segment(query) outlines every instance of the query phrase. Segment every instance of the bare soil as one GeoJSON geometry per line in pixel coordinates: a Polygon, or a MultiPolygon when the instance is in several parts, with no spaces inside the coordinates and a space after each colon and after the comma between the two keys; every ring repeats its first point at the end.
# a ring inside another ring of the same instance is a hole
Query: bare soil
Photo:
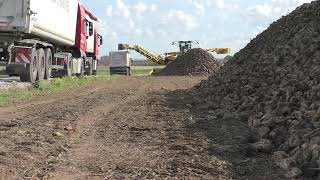
{"type": "Polygon", "coordinates": [[[206,107],[195,106],[193,96],[185,91],[201,81],[201,77],[125,77],[109,82],[102,82],[76,90],[63,92],[57,97],[46,97],[26,103],[0,109],[0,179],[131,179],[274,179],[284,179],[281,172],[271,161],[270,155],[249,153],[247,144],[248,126],[246,122],[230,120],[220,121],[209,121],[214,114],[209,113],[206,107]]]}

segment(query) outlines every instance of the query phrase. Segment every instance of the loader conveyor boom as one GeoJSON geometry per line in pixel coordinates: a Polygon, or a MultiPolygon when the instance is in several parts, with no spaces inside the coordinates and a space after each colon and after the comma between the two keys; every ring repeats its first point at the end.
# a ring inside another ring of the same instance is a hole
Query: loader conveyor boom
{"type": "Polygon", "coordinates": [[[140,46],[136,45],[131,46],[127,44],[119,44],[118,46],[118,50],[133,50],[144,56],[150,60],[158,64],[166,64],[166,63],[163,57],[159,55],[156,55],[150,52],[144,48],[140,46]]]}

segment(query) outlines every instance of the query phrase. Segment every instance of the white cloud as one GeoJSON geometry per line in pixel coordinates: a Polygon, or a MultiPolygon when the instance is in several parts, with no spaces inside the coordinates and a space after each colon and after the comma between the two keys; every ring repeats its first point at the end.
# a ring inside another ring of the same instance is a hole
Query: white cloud
{"type": "Polygon", "coordinates": [[[224,0],[216,0],[216,5],[219,9],[223,9],[225,6],[224,0]]]}
{"type": "Polygon", "coordinates": [[[264,4],[262,5],[258,5],[255,7],[258,14],[265,16],[269,16],[272,11],[271,6],[268,4],[264,4]]]}
{"type": "Polygon", "coordinates": [[[130,11],[126,4],[122,1],[124,0],[116,0],[117,11],[115,11],[121,13],[118,15],[125,17],[125,18],[129,18],[130,16],[130,11]]]}
{"type": "Polygon", "coordinates": [[[118,38],[118,34],[115,32],[111,32],[110,37],[112,40],[117,39],[118,38]]]}
{"type": "Polygon", "coordinates": [[[134,31],[135,35],[140,36],[144,33],[143,32],[141,29],[136,28],[134,31]]]}
{"type": "Polygon", "coordinates": [[[134,6],[134,10],[139,14],[141,14],[147,11],[148,9],[148,8],[144,3],[140,1],[139,3],[134,6]]]}
{"type": "Polygon", "coordinates": [[[179,28],[179,30],[183,30],[184,29],[188,31],[192,30],[198,26],[198,25],[196,22],[194,17],[183,12],[184,11],[178,10],[171,10],[165,19],[165,24],[169,27],[174,25],[176,28],[179,28]]]}
{"type": "Polygon", "coordinates": [[[108,17],[112,16],[113,5],[112,7],[112,5],[108,5],[106,9],[106,14],[108,17]]]}
{"type": "Polygon", "coordinates": [[[158,8],[159,7],[155,4],[152,4],[150,9],[151,9],[152,12],[157,10],[158,8]]]}
{"type": "Polygon", "coordinates": [[[163,38],[164,37],[168,37],[168,32],[166,30],[162,29],[158,29],[157,31],[156,29],[156,32],[159,36],[163,38]]]}
{"type": "Polygon", "coordinates": [[[224,9],[226,6],[226,4],[224,0],[206,0],[206,3],[208,7],[214,7],[220,9],[224,9]]]}
{"type": "MultiPolygon", "coordinates": [[[[151,49],[155,47],[147,47],[144,42],[157,38],[157,41],[163,44],[157,46],[166,46],[168,50],[172,47],[170,45],[173,40],[187,39],[191,38],[188,33],[198,27],[196,12],[190,13],[186,11],[178,9],[170,9],[161,7],[159,8],[160,5],[141,0],[136,3],[129,3],[129,1],[121,0],[115,0],[114,4],[106,6],[106,11],[104,20],[108,26],[105,30],[106,34],[106,37],[109,41],[107,46],[111,49],[116,48],[116,43],[123,42],[141,45],[151,49]]],[[[161,48],[154,48],[158,50],[157,54],[164,52],[161,48]]],[[[201,5],[196,6],[201,9],[201,5]]],[[[176,50],[176,47],[172,48],[176,50]]]]}
{"type": "Polygon", "coordinates": [[[250,16],[253,16],[258,18],[262,16],[263,17],[268,19],[275,20],[281,16],[285,15],[289,13],[295,9],[297,7],[303,4],[304,3],[308,3],[312,1],[313,0],[268,0],[268,1],[262,4],[258,4],[254,6],[248,7],[246,11],[250,16]]]}
{"type": "Polygon", "coordinates": [[[205,7],[206,9],[204,1],[200,0],[196,1],[195,0],[191,1],[191,2],[195,8],[195,11],[197,15],[204,15],[205,13],[205,7]]]}
{"type": "Polygon", "coordinates": [[[309,2],[312,0],[263,0],[259,1],[227,0],[160,0],[155,1],[139,0],[110,0],[105,7],[104,17],[100,18],[104,21],[107,26],[104,29],[106,36],[106,42],[108,49],[114,49],[119,42],[138,44],[151,49],[157,49],[157,53],[164,52],[170,50],[177,50],[169,44],[171,41],[185,39],[198,40],[206,47],[229,47],[236,51],[241,48],[259,33],[263,31],[269,24],[282,16],[290,12],[303,3],[309,2]],[[157,44],[153,43],[157,38],[157,44]]]}
{"type": "Polygon", "coordinates": [[[145,34],[146,34],[148,38],[153,39],[155,36],[153,30],[149,29],[151,28],[146,28],[145,30],[145,34]]]}

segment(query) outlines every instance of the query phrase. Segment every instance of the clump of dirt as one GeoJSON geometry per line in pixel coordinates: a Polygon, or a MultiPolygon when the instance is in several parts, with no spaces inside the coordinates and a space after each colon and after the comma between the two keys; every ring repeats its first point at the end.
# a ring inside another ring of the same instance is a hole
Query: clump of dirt
{"type": "Polygon", "coordinates": [[[185,53],[178,56],[177,59],[169,64],[160,72],[156,75],[169,76],[195,76],[202,75],[207,76],[218,71],[223,64],[223,63],[215,59],[211,54],[204,50],[199,48],[195,48],[197,49],[192,49],[185,53]]]}
{"type": "Polygon", "coordinates": [[[198,101],[207,105],[209,111],[215,114],[221,121],[231,118],[235,121],[248,122],[251,131],[249,151],[254,152],[272,153],[276,164],[287,172],[286,177],[291,178],[307,177],[314,179],[320,178],[320,58],[320,0],[303,5],[288,15],[283,17],[254,39],[222,67],[220,71],[201,83],[194,89],[195,97],[200,96],[198,101]]]}

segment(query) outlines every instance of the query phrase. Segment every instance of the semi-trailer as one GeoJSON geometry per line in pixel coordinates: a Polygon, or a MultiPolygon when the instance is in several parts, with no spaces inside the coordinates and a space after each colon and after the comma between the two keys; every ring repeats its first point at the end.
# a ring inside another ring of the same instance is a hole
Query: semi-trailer
{"type": "Polygon", "coordinates": [[[85,74],[89,75],[96,74],[97,70],[97,64],[99,57],[99,47],[103,42],[102,36],[98,32],[98,18],[95,16],[77,0],[0,0],[0,65],[5,66],[8,74],[12,76],[20,76],[20,80],[24,82],[33,82],[58,76],[68,76],[75,75],[80,76],[85,74]]]}

